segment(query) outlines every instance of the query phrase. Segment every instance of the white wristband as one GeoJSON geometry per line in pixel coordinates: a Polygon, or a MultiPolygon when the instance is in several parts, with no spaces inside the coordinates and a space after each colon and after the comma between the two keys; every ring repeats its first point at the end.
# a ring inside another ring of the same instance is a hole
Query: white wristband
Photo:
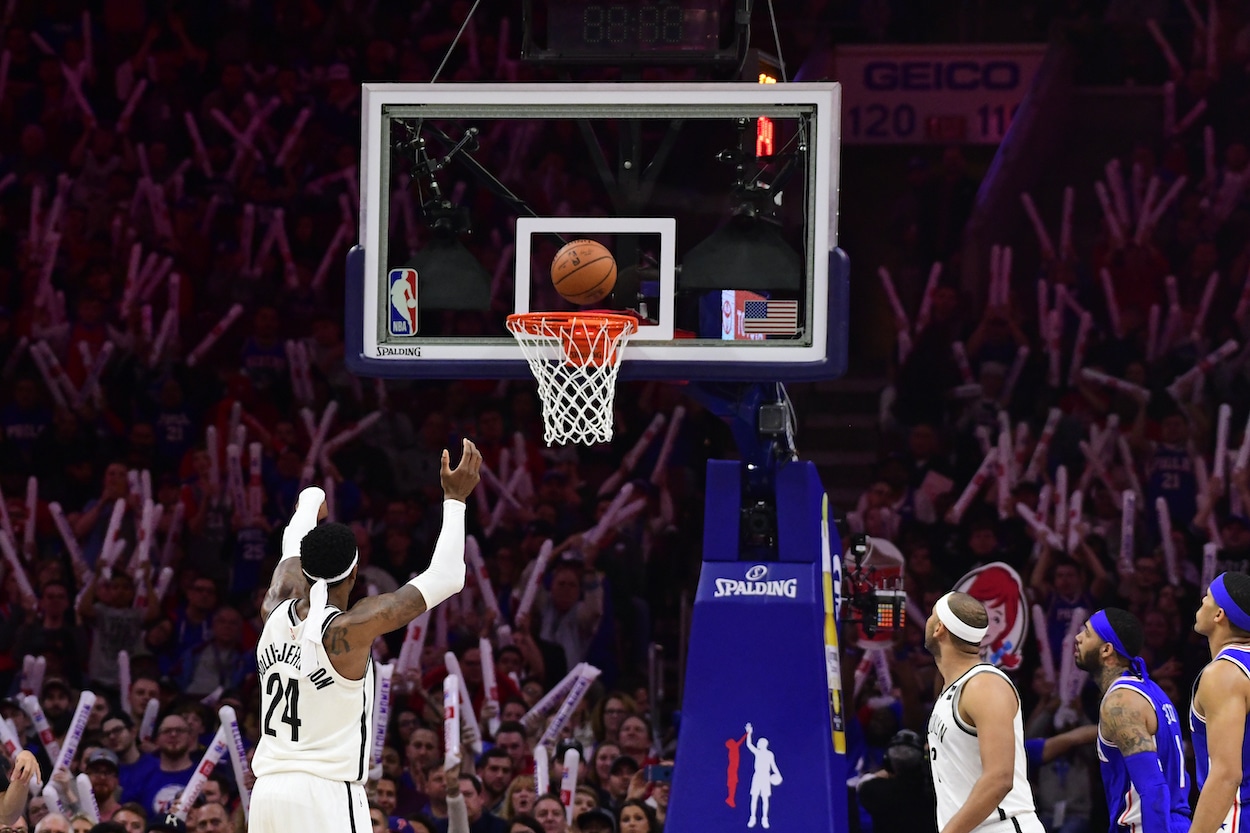
{"type": "Polygon", "coordinates": [[[317,525],[317,518],[322,504],[325,500],[325,493],[320,487],[310,486],[302,490],[295,512],[283,533],[281,561],[300,556],[300,545],[303,538],[317,525]]]}
{"type": "Polygon", "coordinates": [[[426,603],[427,609],[431,609],[462,590],[465,583],[466,570],[464,557],[465,545],[465,502],[446,498],[443,505],[443,525],[428,569],[407,582],[420,591],[426,603]]]}

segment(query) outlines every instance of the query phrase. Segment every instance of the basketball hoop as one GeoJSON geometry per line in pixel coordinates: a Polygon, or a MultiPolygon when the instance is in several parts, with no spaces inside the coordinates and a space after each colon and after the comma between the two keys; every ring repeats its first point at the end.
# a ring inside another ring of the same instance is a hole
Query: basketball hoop
{"type": "Polygon", "coordinates": [[[515,337],[538,383],[538,391],[542,402],[545,431],[544,438],[547,445],[574,442],[588,445],[612,439],[615,381],[626,342],[637,330],[636,322],[631,316],[606,313],[531,312],[509,315],[506,324],[515,337]]]}

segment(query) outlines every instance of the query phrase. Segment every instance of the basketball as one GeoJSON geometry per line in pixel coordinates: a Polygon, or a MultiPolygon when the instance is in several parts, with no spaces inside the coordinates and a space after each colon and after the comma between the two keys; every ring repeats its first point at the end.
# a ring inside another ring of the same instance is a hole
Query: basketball
{"type": "Polygon", "coordinates": [[[551,269],[552,281],[558,293],[567,300],[577,305],[586,305],[598,302],[613,290],[617,277],[617,267],[614,257],[605,246],[593,240],[579,239],[568,243],[559,250],[553,261],[551,269]]]}

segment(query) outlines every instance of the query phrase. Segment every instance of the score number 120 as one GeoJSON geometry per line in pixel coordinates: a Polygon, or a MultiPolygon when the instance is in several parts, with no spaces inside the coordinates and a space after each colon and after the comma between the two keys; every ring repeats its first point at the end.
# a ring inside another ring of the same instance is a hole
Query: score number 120
{"type": "MultiPolygon", "coordinates": [[[[850,137],[857,139],[872,139],[890,141],[910,141],[916,136],[916,131],[921,128],[915,107],[907,103],[888,105],[877,103],[847,108],[847,122],[850,137]]],[[[981,142],[1001,140],[1015,116],[1018,106],[984,104],[976,109],[970,125],[976,132],[972,140],[981,142]]]]}

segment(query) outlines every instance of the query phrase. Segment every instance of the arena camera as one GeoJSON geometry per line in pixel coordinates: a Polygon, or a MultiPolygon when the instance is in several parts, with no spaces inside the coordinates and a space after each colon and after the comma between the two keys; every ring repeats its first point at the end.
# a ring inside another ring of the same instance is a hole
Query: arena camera
{"type": "Polygon", "coordinates": [[[860,626],[866,636],[872,637],[879,631],[894,631],[904,627],[906,614],[906,594],[901,576],[885,577],[877,575],[876,567],[864,566],[872,552],[873,546],[871,537],[863,533],[851,537],[845,562],[846,574],[842,584],[845,603],[843,620],[860,626]]]}
{"type": "Polygon", "coordinates": [[[775,551],[777,544],[777,519],[775,506],[764,500],[757,500],[752,504],[743,508],[741,512],[740,532],[741,546],[744,552],[750,550],[757,551],[762,550],[775,551]]]}
{"type": "Polygon", "coordinates": [[[763,436],[770,437],[785,436],[790,423],[790,409],[787,403],[769,403],[760,405],[758,411],[758,431],[763,436]]]}

